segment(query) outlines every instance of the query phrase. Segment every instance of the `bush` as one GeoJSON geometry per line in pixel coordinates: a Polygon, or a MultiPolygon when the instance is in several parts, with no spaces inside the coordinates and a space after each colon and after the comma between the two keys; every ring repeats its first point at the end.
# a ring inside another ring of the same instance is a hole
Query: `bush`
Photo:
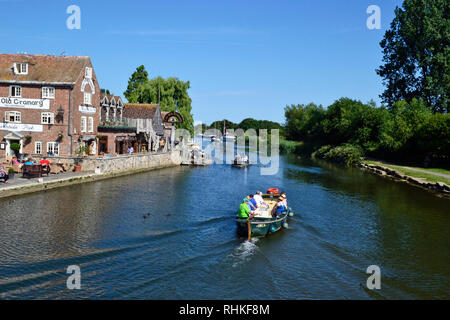
{"type": "Polygon", "coordinates": [[[13,143],[10,145],[10,149],[16,152],[16,153],[20,151],[20,144],[18,143],[13,143]]]}
{"type": "Polygon", "coordinates": [[[349,166],[358,163],[361,159],[363,153],[360,147],[349,144],[344,144],[333,148],[329,145],[321,147],[318,151],[314,152],[312,156],[317,159],[322,159],[334,162],[343,164],[349,166]]]}
{"type": "Polygon", "coordinates": [[[281,154],[285,154],[294,153],[298,144],[299,144],[298,142],[286,140],[281,140],[279,144],[281,154]]]}

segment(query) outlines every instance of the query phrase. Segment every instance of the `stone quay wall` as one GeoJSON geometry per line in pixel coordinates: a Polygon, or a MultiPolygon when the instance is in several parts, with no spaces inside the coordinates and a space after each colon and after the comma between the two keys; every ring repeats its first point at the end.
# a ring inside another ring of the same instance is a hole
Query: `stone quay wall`
{"type": "MultiPolygon", "coordinates": [[[[143,153],[127,155],[121,155],[109,157],[88,157],[84,158],[70,157],[45,157],[53,163],[64,163],[70,167],[69,171],[72,171],[75,165],[80,165],[83,172],[94,172],[102,174],[129,171],[141,171],[147,169],[153,169],[166,167],[180,165],[182,160],[181,153],[178,149],[173,151],[161,153],[143,153]]],[[[44,157],[38,156],[33,156],[33,159],[40,160],[44,157]]]]}

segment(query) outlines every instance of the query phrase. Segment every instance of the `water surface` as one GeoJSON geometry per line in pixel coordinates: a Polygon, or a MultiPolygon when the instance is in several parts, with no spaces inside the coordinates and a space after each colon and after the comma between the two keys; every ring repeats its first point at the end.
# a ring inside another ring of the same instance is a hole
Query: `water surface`
{"type": "Polygon", "coordinates": [[[408,185],[391,181],[362,171],[288,157],[281,159],[280,169],[276,176],[261,176],[257,165],[244,170],[222,165],[195,168],[183,167],[170,168],[0,200],[0,299],[67,299],[71,298],[120,299],[434,299],[450,299],[450,232],[450,201],[408,185]],[[289,221],[289,228],[269,237],[248,242],[237,235],[233,218],[244,194],[277,186],[288,193],[289,205],[298,213],[289,221]],[[382,289],[373,291],[366,289],[367,267],[374,264],[380,266],[382,274],[382,289]],[[66,269],[70,265],[80,265],[82,290],[68,290],[66,269]]]}

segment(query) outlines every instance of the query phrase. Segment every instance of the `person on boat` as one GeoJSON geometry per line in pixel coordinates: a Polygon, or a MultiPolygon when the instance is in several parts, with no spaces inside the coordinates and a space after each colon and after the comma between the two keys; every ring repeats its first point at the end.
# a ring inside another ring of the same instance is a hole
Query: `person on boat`
{"type": "Polygon", "coordinates": [[[257,209],[257,205],[256,207],[253,202],[251,200],[250,196],[246,196],[243,200],[243,202],[246,202],[246,200],[250,210],[253,211],[257,209]]]}
{"type": "Polygon", "coordinates": [[[250,209],[249,203],[249,199],[245,198],[241,204],[239,208],[239,218],[244,218],[242,219],[249,218],[253,218],[254,216],[254,215],[250,209]]]}
{"type": "Polygon", "coordinates": [[[283,203],[283,198],[281,196],[277,199],[277,203],[274,206],[271,213],[272,213],[272,217],[277,217],[277,216],[285,211],[286,211],[286,209],[283,203]]]}
{"type": "Polygon", "coordinates": [[[260,191],[256,191],[256,192],[253,198],[256,202],[258,206],[259,207],[263,207],[261,206],[268,207],[268,204],[265,203],[262,197],[262,192],[260,191]]]}
{"type": "Polygon", "coordinates": [[[256,200],[255,198],[254,200],[254,196],[255,195],[251,194],[247,197],[249,197],[249,200],[251,204],[252,204],[255,209],[259,207],[259,205],[256,200]]]}
{"type": "Polygon", "coordinates": [[[286,192],[281,192],[280,197],[283,198],[283,204],[287,210],[288,205],[287,207],[287,201],[286,192]]]}

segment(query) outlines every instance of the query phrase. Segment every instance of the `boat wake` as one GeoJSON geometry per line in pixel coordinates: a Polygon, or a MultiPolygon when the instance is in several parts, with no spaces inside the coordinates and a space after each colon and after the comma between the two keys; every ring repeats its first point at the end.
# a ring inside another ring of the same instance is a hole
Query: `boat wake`
{"type": "Polygon", "coordinates": [[[232,267],[235,268],[241,265],[246,262],[250,261],[251,257],[260,250],[259,247],[255,244],[260,240],[257,238],[253,238],[250,242],[246,240],[242,243],[231,253],[231,257],[234,261],[234,263],[232,263],[232,267]]]}

